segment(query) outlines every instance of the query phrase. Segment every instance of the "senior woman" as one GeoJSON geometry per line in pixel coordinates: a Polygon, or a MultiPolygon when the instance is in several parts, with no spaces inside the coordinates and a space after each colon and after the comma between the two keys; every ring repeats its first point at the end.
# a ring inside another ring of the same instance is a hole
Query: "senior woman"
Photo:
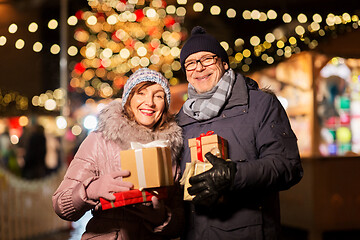
{"type": "Polygon", "coordinates": [[[143,67],[130,76],[124,87],[122,101],[114,100],[99,113],[99,123],[97,129],[89,134],[82,143],[69,166],[62,182],[54,194],[52,199],[55,212],[64,220],[75,221],[82,217],[88,210],[92,210],[93,216],[88,223],[81,239],[170,239],[179,236],[183,223],[182,204],[180,191],[175,187],[168,189],[168,198],[162,201],[153,196],[152,204],[138,204],[105,210],[101,210],[99,197],[109,200],[115,200],[113,193],[131,190],[134,184],[121,180],[130,175],[129,171],[121,168],[120,151],[130,149],[130,142],[147,143],[156,140],[169,140],[174,170],[176,166],[176,160],[182,146],[182,132],[175,122],[173,116],[169,113],[170,97],[170,91],[167,79],[158,72],[143,67]]]}

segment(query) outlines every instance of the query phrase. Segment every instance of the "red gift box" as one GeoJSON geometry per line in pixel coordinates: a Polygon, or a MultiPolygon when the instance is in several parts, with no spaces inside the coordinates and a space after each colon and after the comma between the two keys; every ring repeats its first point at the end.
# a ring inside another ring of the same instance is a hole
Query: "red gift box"
{"type": "Polygon", "coordinates": [[[163,187],[158,188],[146,189],[145,189],[141,191],[137,189],[123,192],[115,193],[114,194],[117,200],[113,201],[109,201],[102,198],[100,198],[101,205],[103,210],[129,205],[138,203],[151,202],[151,197],[155,196],[159,199],[163,199],[167,197],[167,188],[163,187]]]}

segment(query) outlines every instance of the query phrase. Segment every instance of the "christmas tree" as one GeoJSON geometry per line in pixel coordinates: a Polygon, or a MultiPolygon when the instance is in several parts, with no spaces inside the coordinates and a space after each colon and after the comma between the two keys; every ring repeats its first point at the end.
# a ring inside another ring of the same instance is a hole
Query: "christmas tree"
{"type": "Polygon", "coordinates": [[[185,8],[168,5],[165,1],[159,0],[87,0],[91,10],[87,11],[78,11],[75,16],[80,20],[73,37],[81,44],[80,52],[82,60],[76,63],[71,74],[70,87],[91,97],[109,98],[119,96],[123,86],[131,74],[139,68],[146,67],[163,73],[174,86],[178,81],[174,76],[174,72],[179,71],[181,67],[179,62],[180,46],[184,38],[184,31],[181,26],[185,15],[185,8]]]}

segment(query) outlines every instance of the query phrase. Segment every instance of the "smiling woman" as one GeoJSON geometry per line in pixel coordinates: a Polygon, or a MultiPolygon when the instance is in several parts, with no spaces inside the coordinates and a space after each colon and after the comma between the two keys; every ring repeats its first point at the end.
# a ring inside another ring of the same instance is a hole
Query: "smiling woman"
{"type": "Polygon", "coordinates": [[[53,196],[53,205],[56,213],[65,220],[75,221],[82,217],[88,210],[92,209],[93,217],[89,222],[83,235],[83,239],[89,239],[97,235],[97,239],[141,239],[148,238],[162,240],[179,236],[183,223],[183,214],[181,193],[177,180],[178,167],[177,160],[183,141],[181,128],[177,125],[173,117],[169,112],[170,98],[169,83],[163,75],[147,68],[141,68],[130,76],[124,87],[122,101],[115,100],[102,110],[99,115],[99,123],[97,129],[89,134],[87,138],[83,141],[70,165],[62,182],[53,196]],[[119,153],[130,149],[131,144],[135,143],[146,144],[154,141],[169,142],[168,147],[171,153],[172,167],[175,184],[170,186],[166,185],[159,185],[162,189],[166,187],[168,198],[164,199],[159,199],[155,196],[147,203],[104,210],[99,198],[112,202],[116,199],[113,193],[123,193],[135,188],[135,183],[129,180],[130,171],[125,168],[125,163],[132,162],[132,157],[119,153]],[[113,219],[108,221],[103,219],[113,219]]]}

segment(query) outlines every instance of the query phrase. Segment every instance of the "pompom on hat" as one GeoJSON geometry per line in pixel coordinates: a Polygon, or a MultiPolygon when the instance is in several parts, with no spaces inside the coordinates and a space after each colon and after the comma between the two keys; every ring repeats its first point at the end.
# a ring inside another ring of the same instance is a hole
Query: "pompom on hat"
{"type": "Polygon", "coordinates": [[[216,39],[212,36],[206,33],[206,31],[203,27],[199,26],[197,26],[192,29],[190,38],[188,39],[184,45],[181,50],[180,57],[181,66],[184,71],[185,71],[185,67],[184,66],[186,58],[192,54],[202,51],[210,52],[215,54],[222,59],[222,61],[227,63],[228,65],[229,63],[229,59],[227,54],[225,50],[216,39]]]}
{"type": "Polygon", "coordinates": [[[132,89],[138,84],[142,82],[153,82],[159,84],[164,90],[166,97],[166,99],[169,106],[170,104],[170,89],[168,80],[160,73],[156,71],[146,68],[140,68],[131,75],[127,81],[124,86],[122,98],[122,106],[124,106],[127,100],[132,89]]]}

